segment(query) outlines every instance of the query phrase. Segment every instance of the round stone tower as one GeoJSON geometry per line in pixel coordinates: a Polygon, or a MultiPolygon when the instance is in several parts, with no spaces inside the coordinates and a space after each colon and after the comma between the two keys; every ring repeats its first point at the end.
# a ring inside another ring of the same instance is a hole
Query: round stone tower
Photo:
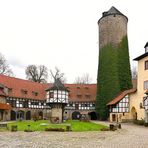
{"type": "Polygon", "coordinates": [[[99,49],[100,49],[109,43],[112,43],[112,45],[117,46],[118,43],[121,42],[122,38],[126,36],[127,34],[127,26],[128,18],[124,15],[118,10],[114,7],[111,7],[111,9],[109,11],[105,12],[102,13],[102,17],[100,18],[98,22],[99,28],[99,49]]]}
{"type": "Polygon", "coordinates": [[[98,68],[97,87],[97,91],[96,110],[101,120],[107,119],[109,114],[109,110],[106,105],[109,102],[113,99],[120,93],[125,90],[127,90],[131,88],[132,87],[131,74],[129,58],[128,43],[127,30],[127,26],[128,18],[119,11],[114,7],[110,7],[112,8],[108,11],[107,12],[103,12],[103,16],[99,19],[98,23],[99,27],[99,63],[98,68]]]}

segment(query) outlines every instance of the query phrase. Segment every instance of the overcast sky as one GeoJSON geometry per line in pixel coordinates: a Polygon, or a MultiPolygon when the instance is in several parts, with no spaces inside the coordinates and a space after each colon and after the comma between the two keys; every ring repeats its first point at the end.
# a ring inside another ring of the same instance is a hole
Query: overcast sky
{"type": "Polygon", "coordinates": [[[108,11],[112,5],[114,6],[120,11],[128,17],[128,33],[129,47],[131,63],[131,67],[137,63],[132,61],[132,59],[144,53],[144,46],[148,39],[147,35],[148,33],[148,14],[147,1],[145,0],[140,1],[118,0],[0,0],[0,51],[6,58],[16,77],[25,79],[25,69],[28,64],[42,64],[48,67],[48,69],[54,69],[55,66],[59,67],[65,74],[68,83],[74,83],[75,77],[83,75],[85,73],[89,73],[93,83],[96,83],[98,62],[98,28],[97,21],[102,15],[102,11],[108,11]]]}

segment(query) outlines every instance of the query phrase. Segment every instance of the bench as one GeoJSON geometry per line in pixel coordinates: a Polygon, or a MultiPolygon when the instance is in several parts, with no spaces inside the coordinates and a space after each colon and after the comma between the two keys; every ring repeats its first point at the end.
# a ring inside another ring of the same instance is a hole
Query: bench
{"type": "Polygon", "coordinates": [[[6,123],[0,123],[0,128],[4,128],[8,129],[8,127],[6,123]]]}

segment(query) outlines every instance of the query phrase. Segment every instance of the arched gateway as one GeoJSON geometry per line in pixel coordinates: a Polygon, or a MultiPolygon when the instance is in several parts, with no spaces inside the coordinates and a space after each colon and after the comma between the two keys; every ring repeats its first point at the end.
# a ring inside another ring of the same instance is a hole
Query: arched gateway
{"type": "Polygon", "coordinates": [[[31,111],[27,111],[26,114],[26,120],[31,120],[31,111]]]}
{"type": "Polygon", "coordinates": [[[11,120],[16,120],[16,112],[12,110],[11,111],[10,115],[11,114],[10,116],[11,120]]]}
{"type": "Polygon", "coordinates": [[[88,114],[91,120],[97,120],[97,116],[96,112],[92,111],[94,112],[89,112],[88,114]]]}
{"type": "Polygon", "coordinates": [[[131,111],[132,115],[132,119],[135,120],[137,120],[137,112],[135,108],[136,107],[132,107],[131,111]]]}
{"type": "Polygon", "coordinates": [[[80,112],[76,111],[72,113],[72,119],[74,120],[78,120],[82,117],[81,116],[80,112]]]}

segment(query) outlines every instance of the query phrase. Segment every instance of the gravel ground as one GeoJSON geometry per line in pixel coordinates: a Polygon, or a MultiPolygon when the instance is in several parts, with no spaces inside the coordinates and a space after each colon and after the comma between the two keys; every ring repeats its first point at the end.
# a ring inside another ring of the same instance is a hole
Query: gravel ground
{"type": "Polygon", "coordinates": [[[28,133],[24,132],[0,132],[0,148],[148,148],[148,139],[147,141],[148,135],[148,128],[135,125],[131,124],[122,124],[122,129],[113,132],[109,131],[104,132],[32,132],[28,133]]]}

